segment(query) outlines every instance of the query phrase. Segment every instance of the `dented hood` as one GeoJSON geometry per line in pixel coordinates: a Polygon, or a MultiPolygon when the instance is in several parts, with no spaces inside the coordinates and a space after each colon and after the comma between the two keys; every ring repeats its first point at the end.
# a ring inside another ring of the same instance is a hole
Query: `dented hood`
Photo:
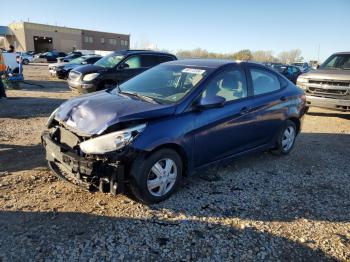
{"type": "Polygon", "coordinates": [[[56,114],[55,119],[63,124],[68,128],[81,135],[89,136],[103,133],[107,128],[115,124],[125,122],[137,120],[146,121],[152,118],[162,117],[174,114],[175,110],[175,106],[171,105],[166,105],[156,104],[139,100],[136,98],[120,94],[111,93],[106,91],[101,91],[95,93],[81,96],[68,100],[60,106],[56,114]]]}

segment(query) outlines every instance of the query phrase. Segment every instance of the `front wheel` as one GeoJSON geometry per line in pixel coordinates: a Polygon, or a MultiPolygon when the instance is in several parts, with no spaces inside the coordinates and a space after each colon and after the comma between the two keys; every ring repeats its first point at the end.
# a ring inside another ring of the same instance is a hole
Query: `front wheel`
{"type": "Polygon", "coordinates": [[[179,184],[183,170],[183,166],[181,158],[173,149],[162,149],[155,152],[146,158],[139,158],[134,161],[131,168],[131,190],[135,197],[140,201],[147,204],[157,203],[166,199],[172,194],[179,184]]]}
{"type": "Polygon", "coordinates": [[[281,155],[287,155],[292,149],[295,143],[297,132],[296,126],[293,121],[287,120],[281,130],[277,138],[277,147],[271,152],[281,155]]]}

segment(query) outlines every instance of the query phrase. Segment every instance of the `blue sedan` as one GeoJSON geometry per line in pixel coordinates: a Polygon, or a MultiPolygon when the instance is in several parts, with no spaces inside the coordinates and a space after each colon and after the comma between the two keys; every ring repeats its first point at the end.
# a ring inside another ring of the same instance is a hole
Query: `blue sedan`
{"type": "Polygon", "coordinates": [[[156,66],[114,88],[74,98],[63,103],[50,117],[42,138],[49,167],[58,177],[92,190],[98,190],[115,194],[124,191],[128,186],[137,199],[145,203],[156,203],[169,197],[175,190],[183,176],[187,176],[202,168],[222,161],[244,156],[249,153],[271,150],[279,154],[288,154],[292,149],[296,138],[301,129],[303,116],[305,111],[305,97],[303,91],[283,76],[267,67],[254,63],[217,60],[178,60],[156,66]]]}

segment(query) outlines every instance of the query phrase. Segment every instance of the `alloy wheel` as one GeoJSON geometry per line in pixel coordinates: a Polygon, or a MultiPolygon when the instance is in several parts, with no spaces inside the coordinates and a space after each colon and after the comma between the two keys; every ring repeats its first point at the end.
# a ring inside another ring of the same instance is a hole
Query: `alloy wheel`
{"type": "Polygon", "coordinates": [[[294,143],[295,137],[295,130],[293,126],[288,126],[285,130],[282,137],[282,147],[284,151],[286,151],[290,150],[294,143]]]}
{"type": "Polygon", "coordinates": [[[178,172],[177,171],[177,167],[175,163],[172,159],[166,158],[158,161],[154,164],[150,171],[148,175],[147,182],[147,186],[149,193],[154,196],[159,197],[163,196],[169,192],[173,188],[176,181],[178,172]]]}

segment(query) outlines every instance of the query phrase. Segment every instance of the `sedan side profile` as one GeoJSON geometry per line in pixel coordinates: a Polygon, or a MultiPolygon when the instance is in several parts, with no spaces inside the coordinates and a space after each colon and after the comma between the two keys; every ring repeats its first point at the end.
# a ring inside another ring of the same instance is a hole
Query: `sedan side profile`
{"type": "Polygon", "coordinates": [[[169,197],[178,186],[181,178],[209,165],[235,158],[254,152],[272,150],[280,154],[288,154],[292,149],[297,135],[300,131],[305,108],[305,97],[303,91],[281,75],[266,67],[255,63],[214,60],[178,60],[159,65],[142,73],[114,88],[74,98],[64,103],[51,114],[41,140],[46,150],[46,158],[51,169],[57,176],[84,187],[114,194],[124,191],[127,186],[137,199],[145,203],[156,203],[169,197]]]}

